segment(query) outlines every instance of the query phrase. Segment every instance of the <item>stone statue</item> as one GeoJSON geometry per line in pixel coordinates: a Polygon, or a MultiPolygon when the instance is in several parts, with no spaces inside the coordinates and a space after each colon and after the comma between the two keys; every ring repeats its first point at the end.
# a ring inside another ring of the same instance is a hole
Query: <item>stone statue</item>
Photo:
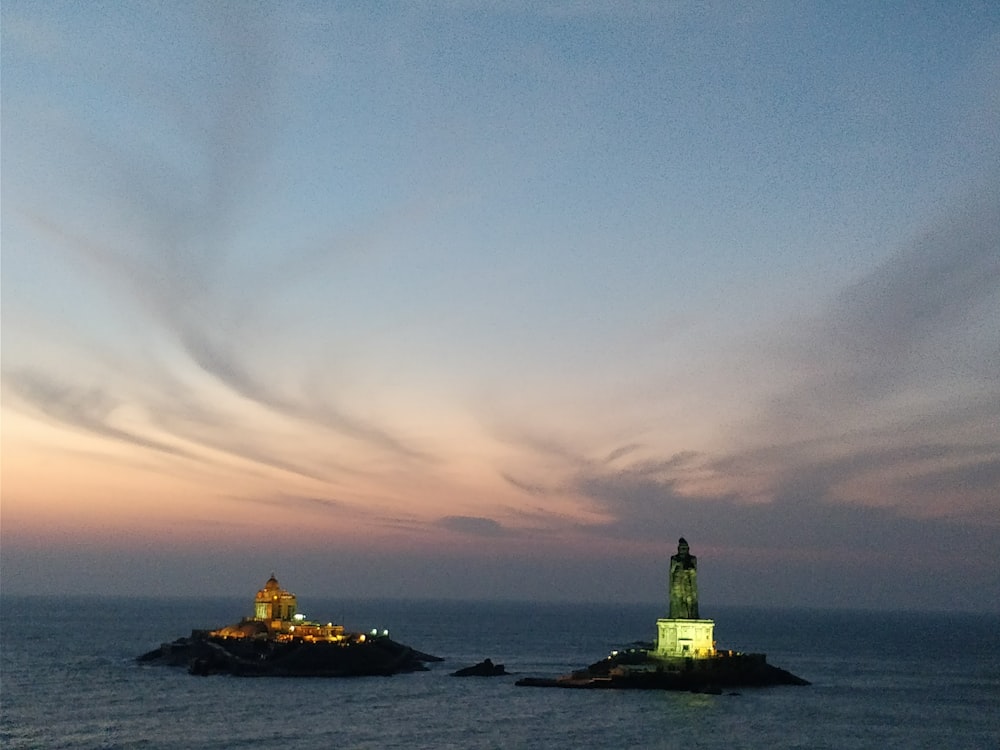
{"type": "Polygon", "coordinates": [[[689,546],[684,538],[679,538],[677,554],[673,555],[670,560],[670,582],[669,619],[699,619],[697,583],[696,575],[697,557],[689,553],[689,546]]]}

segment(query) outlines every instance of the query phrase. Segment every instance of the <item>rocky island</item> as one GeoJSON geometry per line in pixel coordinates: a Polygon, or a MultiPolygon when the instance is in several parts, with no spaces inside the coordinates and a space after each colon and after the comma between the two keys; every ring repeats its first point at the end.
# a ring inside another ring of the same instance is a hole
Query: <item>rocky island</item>
{"type": "Polygon", "coordinates": [[[342,625],[310,621],[297,611],[297,600],[294,594],[282,589],[273,574],[262,589],[257,592],[254,603],[254,616],[215,630],[193,630],[190,636],[177,639],[138,657],[140,662],[187,667],[190,673],[199,675],[224,674],[251,676],[291,676],[336,677],[372,675],[385,675],[424,670],[427,662],[442,661],[439,657],[420,652],[390,639],[388,631],[365,633],[346,632],[342,625]]]}
{"type": "Polygon", "coordinates": [[[494,664],[490,658],[487,658],[476,664],[452,672],[451,676],[460,677],[481,676],[485,677],[506,676],[510,674],[506,670],[504,664],[494,664]]]}
{"type": "Polygon", "coordinates": [[[677,553],[670,559],[669,616],[657,620],[657,639],[655,644],[614,652],[604,659],[567,675],[551,678],[524,678],[516,682],[519,686],[600,689],[650,689],[721,693],[723,689],[780,685],[809,685],[808,681],[767,663],[765,654],[748,654],[715,648],[713,619],[700,619],[697,586],[697,560],[685,539],[680,538],[677,553]]]}

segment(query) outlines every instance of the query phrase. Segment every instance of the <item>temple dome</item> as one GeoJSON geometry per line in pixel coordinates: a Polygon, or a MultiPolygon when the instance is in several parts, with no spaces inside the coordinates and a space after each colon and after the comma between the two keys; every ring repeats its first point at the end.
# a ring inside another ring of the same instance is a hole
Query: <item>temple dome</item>
{"type": "Polygon", "coordinates": [[[255,599],[254,619],[268,621],[282,620],[290,620],[295,614],[297,605],[295,594],[282,589],[273,572],[262,589],[258,590],[255,599]]]}

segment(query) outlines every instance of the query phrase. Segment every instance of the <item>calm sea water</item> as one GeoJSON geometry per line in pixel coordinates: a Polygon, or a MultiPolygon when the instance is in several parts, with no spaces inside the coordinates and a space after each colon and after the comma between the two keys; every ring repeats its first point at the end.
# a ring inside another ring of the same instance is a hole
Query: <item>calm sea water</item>
{"type": "Polygon", "coordinates": [[[0,604],[0,744],[5,748],[411,748],[936,748],[1000,748],[1000,616],[758,610],[722,607],[711,610],[720,647],[768,653],[769,661],[813,682],[813,686],[751,689],[720,696],[662,692],[578,691],[514,687],[515,678],[451,678],[449,672],[488,657],[520,675],[554,676],[589,663],[634,640],[652,639],[657,606],[561,605],[378,601],[315,601],[305,614],[342,622],[352,629],[389,628],[394,639],[446,658],[427,672],[376,678],[331,679],[192,677],[186,671],[136,664],[134,656],[196,628],[219,626],[248,614],[246,600],[197,601],[21,598],[3,597],[0,604]]]}

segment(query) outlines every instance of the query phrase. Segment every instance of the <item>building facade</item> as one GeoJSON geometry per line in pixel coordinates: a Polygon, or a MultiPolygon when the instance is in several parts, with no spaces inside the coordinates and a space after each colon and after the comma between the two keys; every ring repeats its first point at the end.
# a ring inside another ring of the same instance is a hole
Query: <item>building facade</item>
{"type": "Polygon", "coordinates": [[[714,628],[714,621],[705,619],[674,619],[667,618],[657,620],[657,637],[655,655],[661,657],[707,658],[715,655],[714,628]]]}
{"type": "Polygon", "coordinates": [[[270,623],[275,622],[289,621],[293,619],[297,609],[297,600],[295,595],[281,588],[273,573],[266,583],[264,588],[258,591],[255,598],[255,609],[254,619],[270,623]]]}
{"type": "Polygon", "coordinates": [[[281,641],[291,640],[341,642],[348,640],[364,641],[366,637],[362,634],[346,634],[343,626],[329,622],[325,624],[309,620],[297,610],[297,599],[294,593],[282,589],[273,573],[262,589],[257,592],[254,601],[254,616],[212,632],[212,635],[225,638],[263,638],[281,641]]]}

